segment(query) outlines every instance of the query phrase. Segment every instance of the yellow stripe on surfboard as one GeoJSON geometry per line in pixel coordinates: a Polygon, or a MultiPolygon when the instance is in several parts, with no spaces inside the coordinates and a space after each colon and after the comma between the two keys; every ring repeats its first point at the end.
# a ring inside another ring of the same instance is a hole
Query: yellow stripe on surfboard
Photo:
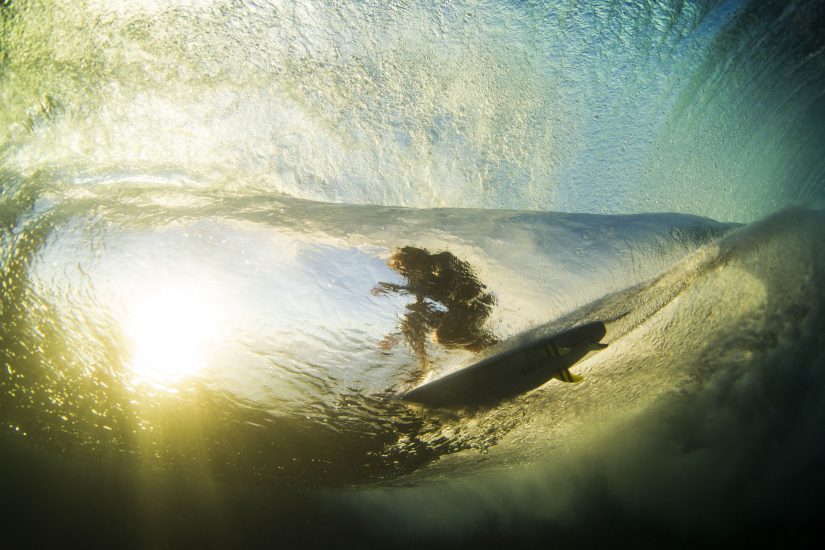
{"type": "Polygon", "coordinates": [[[583,377],[571,373],[569,369],[566,369],[553,376],[557,379],[563,382],[574,383],[582,381],[583,377]]]}

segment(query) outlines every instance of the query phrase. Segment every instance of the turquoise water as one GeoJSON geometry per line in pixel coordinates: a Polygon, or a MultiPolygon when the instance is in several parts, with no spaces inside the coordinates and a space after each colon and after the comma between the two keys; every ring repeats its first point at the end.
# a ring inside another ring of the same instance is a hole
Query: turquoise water
{"type": "Polygon", "coordinates": [[[571,547],[615,541],[651,545],[728,544],[767,540],[784,547],[817,542],[816,511],[821,488],[823,269],[825,10],[816,2],[511,2],[387,3],[181,1],[166,3],[106,1],[0,3],[0,235],[0,394],[5,532],[22,548],[75,538],[89,546],[316,544],[345,541],[366,546],[499,543],[571,547]],[[592,320],[606,321],[608,349],[589,355],[573,369],[585,381],[570,385],[555,381],[493,407],[436,410],[399,403],[399,393],[477,361],[488,347],[567,329],[592,320]],[[431,264],[405,265],[399,258],[404,247],[421,251],[431,264]]]}

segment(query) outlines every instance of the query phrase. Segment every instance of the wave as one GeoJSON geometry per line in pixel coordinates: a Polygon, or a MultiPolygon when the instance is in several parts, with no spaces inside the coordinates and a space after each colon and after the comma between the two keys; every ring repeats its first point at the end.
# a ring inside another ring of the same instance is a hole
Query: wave
{"type": "MultiPolygon", "coordinates": [[[[196,227],[238,231],[237,220],[193,217],[186,223],[162,224],[138,231],[107,221],[95,264],[77,253],[91,241],[85,232],[101,227],[85,218],[67,217],[28,264],[30,273],[5,277],[7,281],[25,280],[38,292],[24,294],[37,303],[4,299],[3,348],[3,415],[7,429],[23,448],[53,448],[125,476],[148,469],[166,484],[215,481],[220,493],[231,487],[255,486],[253,503],[278,488],[349,485],[359,490],[325,496],[325,510],[350,510],[345,514],[379,540],[390,533],[420,542],[446,536],[483,536],[489,528],[482,519],[517,513],[523,533],[560,534],[597,542],[643,522],[656,533],[703,532],[722,540],[734,540],[768,519],[803,530],[814,522],[823,450],[816,434],[822,421],[822,343],[823,212],[794,208],[738,229],[683,216],[583,217],[544,213],[496,212],[491,222],[475,211],[380,210],[380,219],[402,225],[408,243],[418,234],[449,241],[457,252],[484,222],[509,233],[569,233],[561,242],[601,243],[590,255],[607,265],[604,245],[650,242],[668,267],[658,275],[566,311],[527,333],[530,338],[595,319],[606,321],[608,348],[586,358],[573,368],[585,381],[575,385],[555,381],[492,408],[424,411],[364,393],[343,391],[338,402],[294,416],[260,408],[270,394],[231,396],[233,377],[180,386],[151,384],[143,391],[111,362],[111,327],[102,322],[61,336],[60,331],[89,312],[88,303],[71,315],[69,304],[106,295],[88,283],[104,281],[106,256],[127,250],[139,260],[142,240],[162,256],[158,238],[196,227]],[[45,274],[56,266],[78,270],[86,282],[66,293],[44,286],[45,274]],[[424,501],[457,508],[434,517],[420,506],[424,501]],[[611,227],[616,241],[585,237],[598,228],[611,227]],[[595,520],[609,527],[595,535],[585,527],[595,520]],[[673,242],[674,226],[691,239],[673,242]]],[[[283,232],[305,247],[307,235],[350,251],[369,234],[371,207],[350,207],[271,199],[240,215],[244,231],[283,232]],[[288,225],[294,219],[318,221],[309,231],[288,225]]],[[[249,386],[267,387],[267,376],[285,382],[269,365],[249,386]]],[[[486,234],[470,264],[478,267],[491,249],[486,234]]],[[[375,228],[386,240],[374,246],[386,255],[393,230],[375,228]]],[[[342,339],[333,354],[340,365],[349,359],[342,339]]],[[[186,270],[186,253],[174,245],[176,265],[186,270]]],[[[456,368],[436,353],[435,369],[456,368]]],[[[330,381],[311,390],[329,397],[330,381]]],[[[238,378],[248,383],[253,369],[248,366],[238,378]]],[[[416,365],[415,355],[407,349],[406,363],[416,365]]],[[[223,496],[247,506],[247,497],[223,496]]],[[[219,254],[220,247],[209,246],[209,259],[219,254]]]]}
{"type": "Polygon", "coordinates": [[[247,446],[271,445],[275,436],[289,454],[269,452],[258,463],[226,462],[228,472],[269,476],[276,468],[288,483],[339,484],[340,467],[358,465],[364,478],[389,475],[385,462],[405,456],[408,469],[456,446],[423,442],[418,433],[424,419],[391,399],[396,393],[465,365],[495,341],[506,342],[603,295],[651,277],[693,249],[712,241],[733,227],[698,217],[672,214],[609,216],[512,211],[432,210],[326,204],[279,197],[235,197],[129,188],[113,194],[111,186],[71,187],[68,197],[40,205],[5,232],[3,301],[6,414],[8,425],[54,444],[141,455],[160,467],[192,454],[191,443],[209,455],[229,452],[218,436],[203,449],[202,434],[232,431],[247,446]],[[196,442],[170,441],[168,432],[188,415],[197,417],[196,442]],[[308,436],[317,437],[320,448],[301,446],[308,436]],[[323,459],[325,472],[311,470],[313,462],[323,459]]]}
{"type": "Polygon", "coordinates": [[[817,0],[714,0],[397,3],[302,1],[85,2],[13,0],[0,3],[0,436],[7,475],[0,476],[5,505],[21,506],[2,526],[45,538],[42,518],[69,531],[83,524],[131,545],[162,546],[166,535],[242,547],[241,525],[275,537],[297,513],[291,534],[307,536],[305,526],[326,519],[355,545],[420,544],[452,540],[599,545],[628,540],[802,545],[821,539],[815,512],[822,489],[822,331],[823,76],[825,9],[817,0]],[[411,407],[392,399],[400,392],[468,365],[487,352],[566,330],[592,320],[605,321],[608,347],[575,365],[581,384],[550,383],[494,407],[441,410],[411,407]],[[90,501],[127,503],[85,516],[90,501]],[[182,525],[181,502],[196,512],[182,525]]]}

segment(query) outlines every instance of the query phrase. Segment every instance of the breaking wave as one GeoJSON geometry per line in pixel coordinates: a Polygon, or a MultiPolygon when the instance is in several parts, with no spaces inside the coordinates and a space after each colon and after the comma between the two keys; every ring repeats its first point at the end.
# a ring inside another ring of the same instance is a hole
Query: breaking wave
{"type": "Polygon", "coordinates": [[[85,524],[89,545],[105,538],[149,547],[204,539],[228,547],[293,536],[324,541],[305,526],[335,519],[335,539],[382,546],[499,539],[574,547],[611,540],[738,543],[766,539],[784,547],[820,539],[815,512],[822,484],[823,269],[825,9],[816,1],[466,2],[181,1],[167,2],[0,1],[0,432],[7,473],[1,480],[21,544],[47,542],[85,524]],[[398,393],[474,362],[486,348],[568,329],[593,319],[606,322],[608,347],[574,366],[583,383],[554,381],[492,408],[428,409],[397,402],[398,393]],[[59,527],[52,535],[28,528],[45,518],[59,527]],[[90,502],[125,502],[117,511],[90,502]]]}

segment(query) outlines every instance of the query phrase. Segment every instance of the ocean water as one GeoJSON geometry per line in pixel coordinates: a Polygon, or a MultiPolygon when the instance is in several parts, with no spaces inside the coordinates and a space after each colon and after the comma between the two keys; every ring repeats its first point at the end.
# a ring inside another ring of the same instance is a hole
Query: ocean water
{"type": "Polygon", "coordinates": [[[1,531],[10,548],[67,543],[88,547],[411,547],[491,544],[571,548],[599,545],[808,547],[824,539],[818,521],[823,484],[825,400],[825,133],[825,6],[812,1],[434,2],[10,1],[0,3],[0,320],[1,531]],[[575,385],[554,380],[512,399],[477,407],[430,408],[398,401],[402,392],[472,364],[491,352],[593,321],[605,322],[607,348],[587,355],[572,370],[584,379],[575,385]]]}

